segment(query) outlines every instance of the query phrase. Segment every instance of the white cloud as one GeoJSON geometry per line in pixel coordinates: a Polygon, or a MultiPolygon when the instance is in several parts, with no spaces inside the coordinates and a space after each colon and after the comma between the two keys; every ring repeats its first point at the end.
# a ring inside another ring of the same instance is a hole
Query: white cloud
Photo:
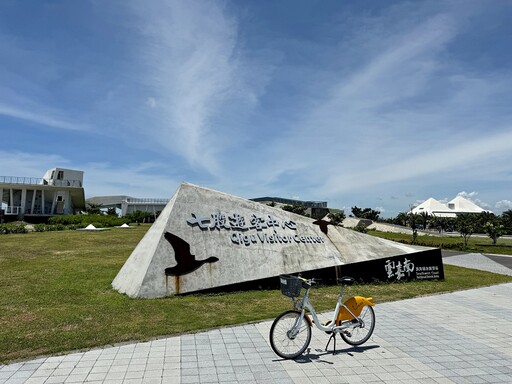
{"type": "Polygon", "coordinates": [[[45,153],[39,153],[37,154],[18,151],[12,151],[0,150],[0,161],[1,167],[0,176],[12,176],[36,178],[42,178],[46,170],[57,167],[68,167],[70,162],[66,159],[58,155],[45,153]]]}
{"type": "Polygon", "coordinates": [[[70,160],[58,155],[42,153],[27,153],[16,151],[6,151],[0,150],[0,162],[2,166],[0,176],[11,176],[37,178],[43,177],[45,171],[56,167],[60,167],[84,171],[84,187],[87,198],[100,195],[130,195],[134,197],[155,198],[170,198],[174,193],[179,185],[178,181],[168,174],[162,164],[153,162],[140,162],[135,165],[117,164],[106,162],[94,162],[77,165],[70,160]]]}
{"type": "Polygon", "coordinates": [[[495,208],[500,211],[506,211],[512,209],[512,201],[508,200],[500,200],[502,201],[498,201],[495,205],[495,208]]]}
{"type": "Polygon", "coordinates": [[[171,176],[164,175],[162,165],[150,162],[140,163],[136,165],[129,165],[120,167],[118,164],[104,163],[87,163],[81,168],[84,172],[84,186],[87,198],[102,195],[127,195],[140,198],[170,198],[174,193],[179,185],[179,181],[174,180],[171,176]]]}
{"type": "Polygon", "coordinates": [[[445,143],[437,148],[431,148],[427,151],[418,153],[405,159],[397,161],[390,159],[384,159],[377,155],[371,169],[354,169],[353,183],[346,183],[347,177],[346,173],[336,173],[334,169],[340,165],[335,165],[330,168],[333,175],[324,185],[331,194],[364,188],[386,183],[430,177],[439,180],[448,178],[455,179],[459,176],[467,177],[466,172],[471,172],[472,178],[493,175],[505,169],[510,169],[510,163],[506,161],[512,154],[512,131],[471,139],[465,142],[450,144],[445,143]],[[487,163],[491,160],[503,166],[489,169],[487,163]],[[501,163],[498,159],[502,159],[501,163]]]}
{"type": "Polygon", "coordinates": [[[237,21],[230,15],[223,3],[213,2],[204,2],[156,1],[140,7],[138,3],[134,3],[134,10],[139,18],[139,26],[143,39],[137,48],[139,57],[143,58],[143,69],[142,80],[156,97],[161,114],[152,126],[148,126],[146,134],[157,140],[160,145],[184,157],[190,164],[199,166],[214,174],[218,172],[218,156],[232,140],[226,126],[213,124],[220,110],[231,100],[236,98],[241,108],[245,98],[248,103],[254,99],[255,90],[245,84],[247,76],[242,64],[238,44],[238,30],[237,21]]]}
{"type": "Polygon", "coordinates": [[[0,104],[0,114],[7,117],[14,118],[49,127],[70,130],[89,130],[92,128],[85,124],[75,122],[67,121],[67,119],[58,116],[59,113],[55,111],[49,111],[45,106],[40,106],[29,108],[26,106],[22,108],[12,105],[0,104]]]}
{"type": "Polygon", "coordinates": [[[485,209],[489,210],[493,207],[489,204],[483,201],[478,198],[477,197],[479,193],[475,191],[469,192],[462,191],[457,194],[457,196],[461,196],[471,201],[477,205],[478,206],[485,209]]]}
{"type": "Polygon", "coordinates": [[[470,200],[475,199],[478,194],[479,193],[475,191],[469,192],[462,191],[457,194],[457,196],[460,196],[470,200]]]}

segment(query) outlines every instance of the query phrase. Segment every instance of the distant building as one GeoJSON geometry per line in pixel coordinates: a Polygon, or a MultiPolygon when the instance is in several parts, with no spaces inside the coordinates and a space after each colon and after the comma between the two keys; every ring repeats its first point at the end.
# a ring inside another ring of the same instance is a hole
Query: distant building
{"type": "Polygon", "coordinates": [[[85,195],[83,185],[83,171],[60,168],[54,168],[47,171],[42,178],[37,178],[10,176],[0,176],[0,192],[1,214],[5,221],[23,220],[30,221],[40,221],[51,216],[77,213],[85,209],[85,195]]]}
{"type": "Polygon", "coordinates": [[[443,217],[450,217],[455,218],[458,214],[467,213],[474,213],[491,212],[478,206],[469,200],[461,196],[458,196],[446,204],[440,202],[434,198],[430,198],[411,210],[412,214],[420,214],[425,212],[432,216],[443,217]]]}
{"type": "Polygon", "coordinates": [[[119,209],[121,216],[138,211],[148,212],[156,216],[156,215],[162,211],[169,201],[169,199],[149,198],[136,198],[124,195],[118,195],[116,196],[99,196],[90,198],[86,200],[86,204],[94,204],[100,206],[100,208],[112,208],[119,209]]]}
{"type": "Polygon", "coordinates": [[[329,209],[327,207],[327,202],[319,201],[305,201],[285,198],[275,197],[262,197],[258,198],[249,199],[252,201],[259,202],[265,204],[274,204],[279,207],[287,205],[295,206],[302,206],[306,208],[306,212],[313,218],[320,219],[324,217],[329,213],[329,209]]]}
{"type": "MultiPolygon", "coordinates": [[[[139,198],[123,195],[115,196],[99,196],[86,199],[86,204],[93,204],[105,208],[115,208],[121,210],[120,214],[121,216],[138,211],[149,212],[155,216],[162,211],[169,201],[169,199],[149,198],[139,198]]],[[[279,207],[286,205],[297,205],[307,207],[307,213],[314,218],[322,218],[330,211],[327,207],[327,202],[311,201],[305,201],[275,197],[262,197],[249,200],[266,204],[274,204],[279,207]]]]}

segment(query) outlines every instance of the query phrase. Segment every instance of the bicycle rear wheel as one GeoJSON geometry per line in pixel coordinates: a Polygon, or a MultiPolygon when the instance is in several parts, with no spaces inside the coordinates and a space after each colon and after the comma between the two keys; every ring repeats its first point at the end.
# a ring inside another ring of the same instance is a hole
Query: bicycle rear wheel
{"type": "Polygon", "coordinates": [[[353,326],[355,327],[350,327],[345,330],[340,332],[342,339],[347,343],[351,345],[360,345],[366,342],[371,336],[374,330],[375,324],[375,313],[372,306],[364,306],[359,317],[363,323],[361,324],[358,323],[353,326]]]}
{"type": "Polygon", "coordinates": [[[302,313],[291,310],[283,313],[276,318],[271,326],[269,338],[271,346],[274,352],[279,356],[286,359],[294,359],[303,353],[309,345],[311,338],[311,328],[308,321],[303,316],[298,332],[293,332],[293,328],[301,314],[302,313]]]}

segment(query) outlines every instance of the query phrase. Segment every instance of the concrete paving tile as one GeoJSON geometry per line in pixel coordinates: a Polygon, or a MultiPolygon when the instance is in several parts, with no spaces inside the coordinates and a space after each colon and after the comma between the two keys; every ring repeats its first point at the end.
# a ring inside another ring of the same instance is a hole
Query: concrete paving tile
{"type": "Polygon", "coordinates": [[[65,379],[65,383],[82,383],[87,379],[88,375],[87,373],[82,373],[84,374],[74,374],[70,375],[65,379]]]}
{"type": "Polygon", "coordinates": [[[124,379],[126,372],[127,371],[109,371],[105,377],[105,381],[108,382],[109,382],[112,380],[120,380],[124,379]]]}
{"type": "Polygon", "coordinates": [[[198,376],[199,374],[199,369],[195,368],[188,368],[184,369],[182,368],[180,372],[182,377],[189,376],[198,376]]]}
{"type": "Polygon", "coordinates": [[[157,378],[155,377],[161,378],[163,375],[163,370],[146,370],[144,373],[143,379],[144,378],[157,378]]]}
{"type": "Polygon", "coordinates": [[[47,379],[46,377],[31,377],[24,381],[24,384],[44,384],[47,379]]]}
{"type": "MultiPolygon", "coordinates": [[[[65,379],[67,378],[58,376],[56,377],[49,377],[45,382],[45,384],[61,384],[65,383],[65,379]]],[[[9,383],[7,384],[12,384],[10,383],[9,383]]]]}
{"type": "Polygon", "coordinates": [[[127,371],[125,375],[125,380],[130,379],[142,379],[142,378],[144,375],[144,371],[127,371]]]}
{"type": "Polygon", "coordinates": [[[123,380],[123,384],[142,384],[142,378],[128,378],[123,380]]]}
{"type": "MultiPolygon", "coordinates": [[[[163,383],[163,379],[160,377],[144,377],[142,380],[142,384],[161,384],[163,383]]],[[[167,382],[168,381],[164,382],[167,383],[167,382]]]]}
{"type": "Polygon", "coordinates": [[[199,375],[195,376],[182,376],[181,379],[181,383],[184,384],[188,384],[188,383],[192,384],[196,384],[200,382],[200,380],[199,375]]]}

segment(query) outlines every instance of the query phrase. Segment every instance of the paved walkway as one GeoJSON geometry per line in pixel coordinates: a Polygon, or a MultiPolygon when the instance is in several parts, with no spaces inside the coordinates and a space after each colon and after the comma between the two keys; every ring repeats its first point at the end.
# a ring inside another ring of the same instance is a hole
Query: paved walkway
{"type": "MultiPolygon", "coordinates": [[[[315,383],[512,383],[512,283],[478,289],[381,304],[376,307],[377,321],[374,336],[362,347],[351,347],[338,340],[336,354],[323,351],[329,337],[315,328],[309,351],[299,359],[292,361],[279,359],[272,351],[268,343],[269,321],[156,340],[39,359],[0,366],[0,384],[34,383],[156,383],[160,384],[189,383],[315,383]]],[[[499,269],[511,275],[511,270],[489,257],[471,254],[446,257],[445,263],[478,266],[482,269],[499,269]]]]}

